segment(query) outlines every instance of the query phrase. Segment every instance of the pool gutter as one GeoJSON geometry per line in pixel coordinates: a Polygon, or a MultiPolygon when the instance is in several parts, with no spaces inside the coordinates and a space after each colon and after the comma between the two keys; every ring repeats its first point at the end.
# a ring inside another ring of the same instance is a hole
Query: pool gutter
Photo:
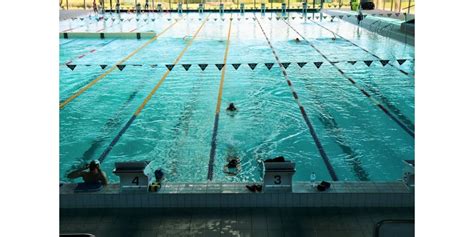
{"type": "Polygon", "coordinates": [[[409,191],[407,187],[400,181],[386,182],[361,182],[340,181],[334,182],[328,190],[321,192],[311,187],[308,182],[294,182],[292,192],[282,193],[271,193],[267,192],[255,193],[248,191],[245,186],[249,183],[217,183],[213,182],[203,183],[165,183],[157,192],[127,193],[120,192],[119,184],[110,184],[98,192],[90,193],[73,193],[77,184],[63,184],[60,188],[60,208],[162,208],[193,207],[414,207],[414,193],[409,191]]]}

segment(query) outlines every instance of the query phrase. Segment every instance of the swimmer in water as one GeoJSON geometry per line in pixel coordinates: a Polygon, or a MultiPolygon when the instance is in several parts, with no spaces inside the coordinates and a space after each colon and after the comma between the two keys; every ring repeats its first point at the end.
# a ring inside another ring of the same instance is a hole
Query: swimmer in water
{"type": "Polygon", "coordinates": [[[183,37],[183,40],[186,42],[190,40],[191,40],[192,37],[187,35],[183,37]]]}
{"type": "Polygon", "coordinates": [[[226,111],[229,116],[234,117],[238,110],[235,106],[234,103],[230,103],[226,110],[226,111]]]}
{"type": "Polygon", "coordinates": [[[225,164],[223,168],[223,172],[228,175],[233,176],[237,175],[239,172],[241,167],[240,164],[240,158],[239,158],[237,153],[234,148],[235,147],[230,147],[227,152],[227,164],[225,164]]]}
{"type": "Polygon", "coordinates": [[[235,103],[230,103],[226,110],[229,111],[237,111],[237,109],[234,104],[235,103]]]}
{"type": "Polygon", "coordinates": [[[224,164],[223,172],[228,175],[233,176],[237,175],[239,173],[240,169],[240,159],[237,157],[230,157],[228,158],[228,162],[225,166],[224,164]]]}
{"type": "Polygon", "coordinates": [[[299,43],[301,41],[299,40],[301,39],[297,38],[296,37],[295,42],[299,43]]]}

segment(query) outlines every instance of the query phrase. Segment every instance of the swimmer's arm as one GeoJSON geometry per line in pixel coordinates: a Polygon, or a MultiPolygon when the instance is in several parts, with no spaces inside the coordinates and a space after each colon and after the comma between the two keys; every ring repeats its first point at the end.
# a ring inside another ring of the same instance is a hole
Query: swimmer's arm
{"type": "Polygon", "coordinates": [[[101,178],[100,176],[100,181],[101,181],[103,185],[107,185],[108,184],[108,180],[105,174],[106,173],[100,170],[101,178]]]}
{"type": "Polygon", "coordinates": [[[72,172],[67,175],[67,178],[72,179],[78,178],[83,176],[84,172],[85,169],[88,169],[86,168],[82,168],[84,169],[80,169],[72,172]]]}

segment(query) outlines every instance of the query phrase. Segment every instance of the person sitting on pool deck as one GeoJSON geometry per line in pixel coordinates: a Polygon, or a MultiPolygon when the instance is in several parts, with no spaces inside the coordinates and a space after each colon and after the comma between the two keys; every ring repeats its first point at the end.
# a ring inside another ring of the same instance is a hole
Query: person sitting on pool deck
{"type": "Polygon", "coordinates": [[[90,164],[86,165],[87,166],[83,168],[72,172],[67,175],[68,179],[73,179],[77,178],[82,177],[85,183],[99,183],[103,185],[107,185],[108,181],[105,172],[103,172],[100,168],[100,162],[97,160],[95,160],[90,162],[90,164]],[[89,169],[89,172],[84,170],[89,169]]]}

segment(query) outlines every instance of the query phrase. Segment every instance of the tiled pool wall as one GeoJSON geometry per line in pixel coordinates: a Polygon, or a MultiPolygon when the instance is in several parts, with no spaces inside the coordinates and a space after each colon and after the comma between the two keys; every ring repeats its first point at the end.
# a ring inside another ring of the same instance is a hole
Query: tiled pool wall
{"type": "Polygon", "coordinates": [[[293,185],[293,192],[281,193],[273,193],[269,192],[253,193],[246,189],[247,183],[175,183],[163,184],[158,192],[126,193],[120,192],[119,184],[110,184],[100,191],[92,193],[74,193],[75,184],[63,184],[60,188],[60,208],[146,208],[211,207],[328,207],[414,207],[414,194],[400,181],[392,182],[333,182],[328,190],[320,192],[311,187],[309,182],[298,182],[293,185]]]}

